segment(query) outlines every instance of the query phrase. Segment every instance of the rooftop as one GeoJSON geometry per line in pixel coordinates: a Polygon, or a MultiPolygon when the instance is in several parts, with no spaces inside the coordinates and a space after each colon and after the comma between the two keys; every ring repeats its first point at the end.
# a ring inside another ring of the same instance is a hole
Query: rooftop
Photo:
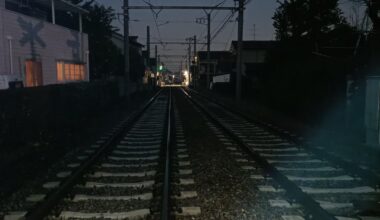
{"type": "MultiPolygon", "coordinates": [[[[216,59],[220,60],[227,59],[233,59],[234,57],[234,55],[229,51],[210,51],[210,59],[216,59]]],[[[201,60],[206,59],[207,57],[207,51],[198,51],[198,55],[201,60]]]]}
{"type": "MultiPolygon", "coordinates": [[[[251,41],[243,41],[243,49],[246,50],[264,49],[271,49],[275,47],[278,43],[278,41],[258,41],[255,40],[251,41]]],[[[237,41],[232,41],[231,46],[231,50],[236,50],[237,46],[237,41]]]]}
{"type": "MultiPolygon", "coordinates": [[[[138,47],[144,47],[144,45],[138,42],[138,36],[129,36],[129,42],[134,45],[138,47]]],[[[124,42],[124,35],[121,34],[116,32],[113,32],[112,34],[112,38],[116,39],[116,40],[124,42]]]]}
{"type": "MultiPolygon", "coordinates": [[[[27,1],[13,0],[6,0],[6,3],[15,5],[21,8],[33,8],[33,5],[39,5],[44,7],[49,8],[53,5],[51,0],[31,0],[27,1]]],[[[83,13],[88,13],[88,11],[72,3],[65,0],[54,0],[54,5],[57,11],[58,10],[71,12],[85,14],[83,13]]]]}

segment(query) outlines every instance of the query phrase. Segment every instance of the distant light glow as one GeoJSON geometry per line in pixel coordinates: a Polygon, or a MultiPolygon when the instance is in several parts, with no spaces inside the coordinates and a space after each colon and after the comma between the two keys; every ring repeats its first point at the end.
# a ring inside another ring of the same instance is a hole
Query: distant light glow
{"type": "Polygon", "coordinates": [[[189,73],[186,69],[184,72],[184,76],[187,77],[188,77],[189,73]]]}
{"type": "Polygon", "coordinates": [[[184,70],[183,73],[184,79],[183,84],[184,82],[185,86],[188,86],[189,84],[189,71],[188,70],[184,70]]]}

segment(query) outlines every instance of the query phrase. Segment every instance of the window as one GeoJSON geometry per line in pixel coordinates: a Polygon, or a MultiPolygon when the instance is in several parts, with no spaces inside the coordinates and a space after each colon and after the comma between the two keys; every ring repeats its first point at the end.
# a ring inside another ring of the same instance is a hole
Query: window
{"type": "Polygon", "coordinates": [[[85,80],[85,75],[84,64],[77,63],[73,63],[62,61],[58,61],[57,64],[57,78],[58,82],[78,81],[82,81],[85,80]]]}

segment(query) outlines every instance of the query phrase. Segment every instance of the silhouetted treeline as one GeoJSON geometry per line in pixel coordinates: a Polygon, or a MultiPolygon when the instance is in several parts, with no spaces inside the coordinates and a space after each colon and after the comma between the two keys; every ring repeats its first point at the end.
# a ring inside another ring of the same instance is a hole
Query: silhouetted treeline
{"type": "MultiPolygon", "coordinates": [[[[368,58],[368,43],[367,36],[348,24],[343,16],[341,11],[338,7],[338,0],[290,0],[281,2],[273,17],[276,37],[279,42],[274,50],[272,50],[267,58],[268,68],[267,72],[261,76],[259,89],[253,93],[256,98],[275,109],[313,125],[328,123],[329,128],[344,126],[346,116],[345,112],[347,89],[347,79],[354,79],[358,86],[365,75],[364,69],[368,58]]],[[[357,110],[362,112],[364,107],[357,110]]],[[[358,112],[354,114],[362,114],[358,112]]]]}

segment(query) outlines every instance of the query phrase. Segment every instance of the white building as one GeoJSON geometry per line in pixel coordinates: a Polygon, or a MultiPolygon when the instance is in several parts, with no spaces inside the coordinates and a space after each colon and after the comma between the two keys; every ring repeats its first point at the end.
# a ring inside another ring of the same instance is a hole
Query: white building
{"type": "Polygon", "coordinates": [[[88,38],[86,34],[82,33],[82,14],[87,12],[86,11],[63,0],[0,0],[0,89],[8,88],[9,82],[16,81],[22,82],[25,87],[30,87],[71,82],[89,80],[88,67],[88,38]],[[78,18],[78,31],[61,26],[56,24],[56,14],[59,12],[75,13],[78,18]]]}

